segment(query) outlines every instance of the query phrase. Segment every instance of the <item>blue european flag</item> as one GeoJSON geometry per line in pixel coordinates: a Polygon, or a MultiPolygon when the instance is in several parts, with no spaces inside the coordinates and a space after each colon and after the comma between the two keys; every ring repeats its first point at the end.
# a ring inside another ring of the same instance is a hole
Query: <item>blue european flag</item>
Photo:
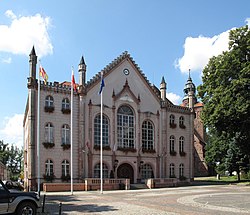
{"type": "Polygon", "coordinates": [[[99,94],[101,94],[103,89],[105,86],[104,79],[102,75],[101,79],[102,77],[101,82],[99,94]]]}

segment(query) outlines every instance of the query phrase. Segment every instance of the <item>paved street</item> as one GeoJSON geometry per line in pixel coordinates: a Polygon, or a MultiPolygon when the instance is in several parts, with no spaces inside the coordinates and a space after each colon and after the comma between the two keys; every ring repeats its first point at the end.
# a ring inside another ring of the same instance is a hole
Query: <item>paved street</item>
{"type": "Polygon", "coordinates": [[[58,214],[59,210],[59,203],[62,202],[62,214],[117,214],[121,215],[138,214],[157,215],[161,214],[178,215],[176,214],[185,215],[211,215],[249,214],[250,214],[250,186],[224,185],[209,185],[205,186],[193,186],[173,188],[154,189],[152,190],[136,190],[104,191],[102,195],[99,191],[75,192],[71,196],[69,192],[55,193],[46,193],[46,211],[50,214],[58,214]]]}

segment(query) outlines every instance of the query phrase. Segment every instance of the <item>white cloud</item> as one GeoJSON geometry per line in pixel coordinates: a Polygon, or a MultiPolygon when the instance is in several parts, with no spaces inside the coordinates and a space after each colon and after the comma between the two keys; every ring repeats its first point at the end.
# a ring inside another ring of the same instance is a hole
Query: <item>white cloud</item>
{"type": "Polygon", "coordinates": [[[187,73],[190,68],[191,70],[192,71],[203,70],[204,66],[205,67],[209,60],[212,56],[216,56],[220,54],[224,51],[228,50],[229,34],[229,30],[227,31],[222,33],[218,35],[211,37],[205,37],[201,35],[200,36],[195,38],[191,37],[187,37],[185,41],[184,48],[184,56],[176,60],[175,65],[177,67],[181,70],[182,73],[187,73]]]}
{"type": "Polygon", "coordinates": [[[18,145],[16,146],[21,147],[23,146],[23,114],[15,114],[14,116],[10,117],[6,117],[4,121],[4,127],[1,131],[0,129],[1,140],[2,140],[6,143],[18,145]]]}
{"type": "Polygon", "coordinates": [[[32,16],[21,16],[17,17],[11,10],[5,11],[6,16],[11,19],[11,25],[0,25],[0,51],[7,52],[15,54],[22,54],[29,55],[30,52],[33,45],[35,46],[36,52],[39,58],[46,55],[53,53],[53,48],[48,32],[48,30],[51,25],[51,21],[49,17],[43,17],[39,14],[32,16]]]}
{"type": "Polygon", "coordinates": [[[10,64],[12,61],[11,57],[7,57],[9,58],[2,58],[1,61],[3,63],[10,64]]]}
{"type": "Polygon", "coordinates": [[[181,97],[179,95],[172,93],[167,93],[166,97],[173,103],[176,105],[179,105],[181,102],[181,97]]]}

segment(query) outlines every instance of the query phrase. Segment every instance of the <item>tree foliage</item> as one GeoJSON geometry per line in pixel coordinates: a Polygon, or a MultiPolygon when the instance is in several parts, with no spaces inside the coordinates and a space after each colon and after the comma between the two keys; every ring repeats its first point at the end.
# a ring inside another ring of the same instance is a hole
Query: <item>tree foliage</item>
{"type": "Polygon", "coordinates": [[[212,57],[203,71],[203,84],[198,87],[198,94],[204,104],[202,116],[205,125],[208,129],[212,137],[211,138],[210,145],[207,149],[207,160],[211,162],[212,159],[214,161],[219,157],[225,168],[231,168],[236,172],[238,167],[235,163],[239,164],[240,168],[245,165],[244,161],[249,163],[250,153],[250,70],[250,31],[247,25],[230,31],[229,38],[229,50],[216,57],[212,57]],[[219,156],[222,152],[224,156],[219,156]]]}
{"type": "Polygon", "coordinates": [[[13,145],[9,145],[7,142],[5,145],[4,141],[0,141],[0,160],[8,169],[10,171],[11,177],[12,178],[14,179],[18,177],[21,172],[22,168],[23,156],[23,150],[16,147],[12,144],[13,145]]]}

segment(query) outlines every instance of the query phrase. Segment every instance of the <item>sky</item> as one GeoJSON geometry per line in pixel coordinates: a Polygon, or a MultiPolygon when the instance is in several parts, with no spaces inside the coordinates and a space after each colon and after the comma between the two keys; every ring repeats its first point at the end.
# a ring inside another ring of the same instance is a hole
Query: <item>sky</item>
{"type": "MultiPolygon", "coordinates": [[[[71,69],[72,65],[76,71],[81,58],[83,55],[87,66],[87,81],[126,50],[138,65],[151,83],[159,87],[163,75],[167,84],[167,98],[175,104],[180,104],[184,95],[183,89],[188,77],[189,68],[192,79],[196,86],[202,84],[202,71],[211,57],[226,51],[228,47],[228,34],[231,29],[240,27],[250,23],[250,0],[239,0],[235,5],[235,0],[211,0],[207,1],[195,0],[75,0],[68,1],[50,0],[0,0],[0,96],[1,100],[0,111],[0,140],[21,147],[23,143],[23,118],[27,97],[27,78],[29,74],[29,55],[34,44],[36,53],[48,75],[51,82],[57,81],[62,82],[71,80],[71,69]]],[[[78,82],[78,76],[75,71],[76,82],[78,82]]]]}

